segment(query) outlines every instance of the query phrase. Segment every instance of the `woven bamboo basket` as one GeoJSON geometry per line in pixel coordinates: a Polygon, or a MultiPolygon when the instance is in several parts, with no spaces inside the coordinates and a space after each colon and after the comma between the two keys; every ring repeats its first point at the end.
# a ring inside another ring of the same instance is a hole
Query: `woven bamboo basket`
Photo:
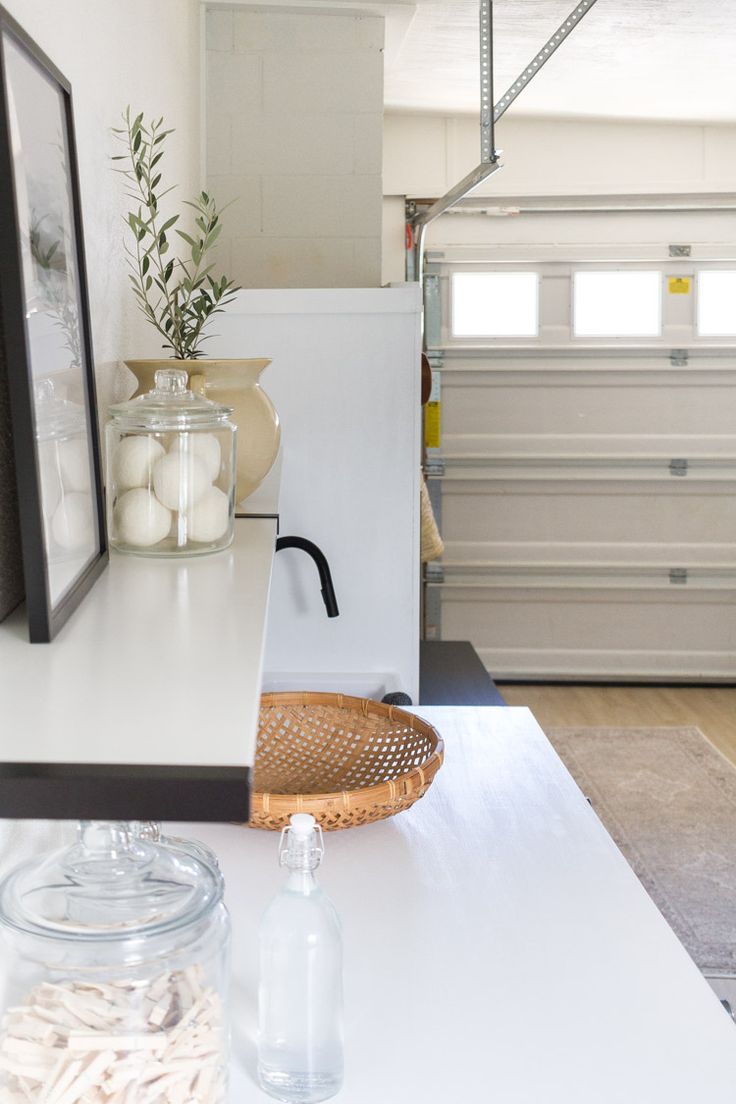
{"type": "Polygon", "coordinates": [[[436,730],[425,721],[401,709],[371,700],[336,694],[295,692],[262,695],[250,826],[280,831],[294,812],[312,813],[325,830],[343,829],[376,821],[406,810],[426,793],[443,761],[444,744],[436,730]]]}

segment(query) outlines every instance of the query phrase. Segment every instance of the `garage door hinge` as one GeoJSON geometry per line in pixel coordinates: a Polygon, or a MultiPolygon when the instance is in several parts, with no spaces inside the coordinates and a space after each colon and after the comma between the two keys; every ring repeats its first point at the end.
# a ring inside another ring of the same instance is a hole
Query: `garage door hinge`
{"type": "Polygon", "coordinates": [[[673,367],[687,367],[689,360],[689,352],[685,349],[672,349],[670,356],[671,363],[673,367]]]}
{"type": "Polygon", "coordinates": [[[681,568],[672,568],[669,572],[669,582],[672,584],[678,584],[680,585],[687,584],[688,580],[688,573],[687,569],[681,568]]]}
{"type": "Polygon", "coordinates": [[[672,476],[678,476],[683,477],[688,475],[688,460],[683,458],[675,458],[670,461],[669,466],[669,471],[672,476]]]}
{"type": "Polygon", "coordinates": [[[446,468],[444,460],[441,457],[428,455],[425,464],[425,473],[428,478],[439,478],[445,475],[446,468]]]}
{"type": "Polygon", "coordinates": [[[444,582],[444,570],[441,564],[435,562],[433,563],[426,563],[425,568],[426,572],[425,576],[427,583],[440,583],[444,582]]]}
{"type": "Polygon", "coordinates": [[[691,256],[692,247],[688,244],[669,244],[669,256],[674,258],[689,257],[691,256]]]}

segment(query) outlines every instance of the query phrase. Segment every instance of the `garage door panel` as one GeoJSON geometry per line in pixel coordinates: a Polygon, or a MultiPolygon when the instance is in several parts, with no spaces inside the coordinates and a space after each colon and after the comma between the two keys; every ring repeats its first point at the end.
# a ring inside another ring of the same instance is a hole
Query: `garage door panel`
{"type": "Polygon", "coordinates": [[[446,468],[462,467],[467,458],[479,463],[494,463],[507,458],[511,466],[536,457],[541,465],[553,467],[556,461],[572,458],[583,471],[587,462],[609,458],[617,463],[630,460],[632,468],[642,465],[642,461],[657,460],[662,471],[667,469],[672,458],[683,457],[693,461],[720,461],[731,466],[732,474],[736,475],[736,434],[731,432],[722,434],[708,433],[691,434],[579,433],[448,433],[443,434],[443,461],[446,468]]]}
{"type": "MultiPolygon", "coordinates": [[[[733,591],[689,592],[674,593],[640,590],[618,593],[599,591],[561,591],[552,589],[470,589],[444,587],[442,593],[442,618],[448,639],[457,639],[466,630],[477,649],[520,654],[529,647],[552,656],[559,652],[626,652],[635,640],[640,659],[648,655],[677,654],[683,663],[686,656],[711,654],[720,656],[721,666],[736,673],[736,600],[733,591]]],[[[517,670],[514,674],[523,676],[526,672],[517,670]]]]}
{"type": "Polygon", "coordinates": [[[687,385],[669,386],[666,377],[655,383],[621,379],[605,384],[582,386],[575,379],[552,386],[541,381],[531,385],[457,385],[446,371],[443,375],[443,434],[577,434],[668,435],[701,436],[706,426],[708,433],[732,435],[736,424],[736,374],[723,373],[717,384],[704,384],[694,380],[687,385]]]}
{"type": "Polygon", "coordinates": [[[669,569],[674,565],[697,567],[710,572],[727,571],[736,577],[736,560],[733,544],[700,541],[663,543],[659,542],[605,541],[577,542],[569,540],[559,542],[543,541],[458,541],[446,539],[443,566],[445,574],[454,570],[468,573],[479,567],[491,566],[500,570],[510,570],[524,564],[531,568],[545,567],[562,568],[568,565],[608,566],[615,564],[621,572],[645,567],[662,570],[669,569]]]}
{"type": "Polygon", "coordinates": [[[705,540],[729,546],[736,561],[736,549],[733,544],[736,531],[736,488],[730,482],[709,490],[690,487],[683,488],[673,482],[633,490],[629,487],[536,485],[523,487],[514,481],[503,483],[453,484],[448,481],[443,484],[442,509],[443,537],[448,541],[487,541],[588,543],[597,542],[651,543],[654,533],[659,544],[701,543],[705,540]]]}

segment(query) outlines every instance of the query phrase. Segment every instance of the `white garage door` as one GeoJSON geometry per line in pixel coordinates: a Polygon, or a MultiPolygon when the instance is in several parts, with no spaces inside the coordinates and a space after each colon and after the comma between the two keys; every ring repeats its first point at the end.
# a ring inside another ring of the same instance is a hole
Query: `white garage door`
{"type": "Polygon", "coordinates": [[[441,404],[441,440],[429,457],[441,490],[441,524],[447,552],[432,571],[427,607],[430,636],[471,640],[495,678],[682,681],[733,680],[736,676],[736,252],[733,215],[713,212],[662,213],[596,215],[567,213],[504,220],[454,215],[437,221],[427,255],[427,336],[441,404]]]}

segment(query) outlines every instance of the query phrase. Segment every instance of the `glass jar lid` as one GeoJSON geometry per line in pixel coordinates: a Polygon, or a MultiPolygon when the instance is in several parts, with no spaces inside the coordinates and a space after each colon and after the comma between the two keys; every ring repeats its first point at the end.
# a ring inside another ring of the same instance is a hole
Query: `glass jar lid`
{"type": "Polygon", "coordinates": [[[209,861],[205,850],[188,848],[164,841],[154,842],[134,835],[128,823],[89,821],[80,823],[77,843],[40,860],[31,860],[14,869],[0,884],[0,923],[23,933],[57,939],[123,940],[144,935],[152,935],[192,925],[209,913],[223,897],[223,881],[218,869],[209,861]]]}
{"type": "Polygon", "coordinates": [[[123,424],[125,428],[143,430],[155,429],[161,431],[213,427],[227,423],[233,408],[209,400],[195,394],[187,388],[188,377],[186,371],[174,367],[156,370],[154,388],[140,397],[109,406],[109,413],[114,422],[123,424]]]}

